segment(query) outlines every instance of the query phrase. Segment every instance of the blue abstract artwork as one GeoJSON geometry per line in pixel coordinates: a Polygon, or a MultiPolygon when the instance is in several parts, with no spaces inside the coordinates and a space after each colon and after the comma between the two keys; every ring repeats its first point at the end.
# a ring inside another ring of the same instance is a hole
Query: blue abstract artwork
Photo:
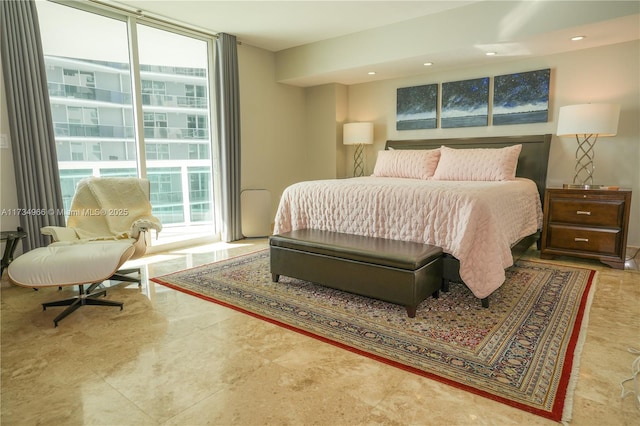
{"type": "Polygon", "coordinates": [[[548,122],[549,89],[550,69],[541,70],[498,76],[494,77],[494,93],[492,119],[494,125],[503,125],[548,122]]]}
{"type": "Polygon", "coordinates": [[[485,126],[488,124],[488,109],[489,77],[460,81],[443,83],[442,92],[441,127],[446,128],[485,126]]]}
{"type": "Polygon", "coordinates": [[[417,86],[397,89],[397,107],[396,126],[397,130],[428,129],[432,129],[436,128],[437,122],[437,108],[438,84],[427,85],[417,86]]]}

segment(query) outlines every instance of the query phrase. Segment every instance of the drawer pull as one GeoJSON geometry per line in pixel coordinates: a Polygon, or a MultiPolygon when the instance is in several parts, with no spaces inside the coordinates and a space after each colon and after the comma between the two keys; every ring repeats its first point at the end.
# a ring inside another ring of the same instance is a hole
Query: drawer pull
{"type": "Polygon", "coordinates": [[[578,237],[574,238],[574,241],[577,242],[589,242],[589,239],[587,238],[583,238],[578,237]]]}
{"type": "Polygon", "coordinates": [[[576,213],[576,214],[581,215],[591,215],[591,212],[589,211],[582,211],[578,210],[576,213]]]}

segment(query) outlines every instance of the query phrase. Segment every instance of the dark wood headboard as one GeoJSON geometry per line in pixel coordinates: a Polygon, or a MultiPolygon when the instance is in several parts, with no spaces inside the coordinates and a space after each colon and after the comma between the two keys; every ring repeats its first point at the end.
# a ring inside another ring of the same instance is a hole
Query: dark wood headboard
{"type": "Polygon", "coordinates": [[[388,140],[384,149],[434,149],[443,145],[448,147],[461,149],[472,148],[499,148],[518,144],[522,144],[522,148],[517,165],[516,176],[528,178],[536,182],[542,203],[544,199],[544,194],[546,187],[547,169],[551,138],[551,133],[542,135],[485,137],[469,138],[435,139],[413,140],[388,140]]]}

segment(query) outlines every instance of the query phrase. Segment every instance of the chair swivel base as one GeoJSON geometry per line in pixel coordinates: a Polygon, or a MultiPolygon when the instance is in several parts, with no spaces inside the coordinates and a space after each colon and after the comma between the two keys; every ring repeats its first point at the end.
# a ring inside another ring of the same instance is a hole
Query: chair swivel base
{"type": "Polygon", "coordinates": [[[47,307],[60,306],[69,306],[54,319],[54,326],[57,327],[59,322],[76,310],[81,306],[88,305],[111,306],[119,306],[121,311],[123,308],[123,303],[109,300],[97,299],[101,296],[106,296],[106,289],[103,288],[96,291],[93,291],[103,282],[98,282],[90,285],[85,292],[84,285],[79,285],[79,294],[71,298],[44,303],[42,305],[45,311],[47,307]]]}
{"type": "Polygon", "coordinates": [[[119,270],[110,277],[109,280],[115,281],[137,283],[139,288],[141,286],[141,281],[142,277],[140,268],[132,268],[130,269],[123,269],[119,270]],[[129,275],[135,273],[138,275],[133,277],[129,275]]]}

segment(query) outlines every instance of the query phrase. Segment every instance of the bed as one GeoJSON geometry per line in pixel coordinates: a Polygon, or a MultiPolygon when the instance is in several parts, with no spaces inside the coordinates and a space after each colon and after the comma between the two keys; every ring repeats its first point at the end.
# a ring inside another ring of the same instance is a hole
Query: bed
{"type": "Polygon", "coordinates": [[[542,208],[551,135],[541,135],[423,140],[389,140],[378,156],[372,176],[302,182],[291,185],[282,194],[275,220],[274,235],[306,228],[398,240],[418,242],[442,247],[444,254],[443,286],[445,290],[451,281],[463,282],[475,296],[485,301],[505,281],[505,269],[537,240],[542,226],[542,208]]]}

